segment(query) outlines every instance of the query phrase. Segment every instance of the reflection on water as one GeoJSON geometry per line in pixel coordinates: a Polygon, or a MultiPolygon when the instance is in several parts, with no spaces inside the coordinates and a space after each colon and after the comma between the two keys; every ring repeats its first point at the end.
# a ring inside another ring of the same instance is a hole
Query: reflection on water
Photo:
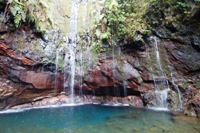
{"type": "Polygon", "coordinates": [[[140,109],[128,107],[112,107],[108,106],[88,105],[83,105],[81,106],[65,107],[40,109],[28,110],[23,112],[6,114],[0,114],[0,131],[3,133],[189,133],[200,133],[200,119],[193,118],[182,116],[174,116],[168,112],[158,112],[150,110],[140,109]]]}

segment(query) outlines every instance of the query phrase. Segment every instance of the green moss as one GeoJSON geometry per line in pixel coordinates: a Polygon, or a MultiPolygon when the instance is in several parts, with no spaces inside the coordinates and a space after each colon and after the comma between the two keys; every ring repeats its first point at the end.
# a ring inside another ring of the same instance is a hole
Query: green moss
{"type": "Polygon", "coordinates": [[[186,54],[190,55],[193,54],[193,50],[194,50],[192,46],[191,45],[187,45],[186,48],[186,52],[185,50],[186,54]]]}
{"type": "Polygon", "coordinates": [[[185,79],[183,82],[183,88],[186,89],[189,85],[189,84],[185,79]]]}
{"type": "Polygon", "coordinates": [[[64,60],[60,60],[58,65],[58,69],[63,69],[65,64],[65,61],[64,60]]]}
{"type": "Polygon", "coordinates": [[[169,59],[167,53],[167,52],[163,44],[161,42],[159,46],[161,47],[159,47],[160,49],[160,53],[159,51],[160,55],[161,61],[164,72],[167,76],[171,76],[170,73],[171,75],[171,71],[169,67],[169,63],[170,63],[168,59],[169,59]]]}
{"type": "Polygon", "coordinates": [[[195,87],[198,89],[200,89],[200,81],[198,81],[194,83],[195,87]]]}
{"type": "MultiPolygon", "coordinates": [[[[160,70],[158,65],[157,62],[155,50],[152,45],[152,48],[149,49],[149,57],[145,58],[146,65],[150,72],[154,74],[154,75],[161,76],[160,74],[160,70]]],[[[161,66],[163,70],[164,73],[168,76],[170,76],[171,72],[169,66],[170,63],[169,63],[167,52],[164,46],[161,42],[158,42],[158,46],[160,53],[159,51],[160,56],[161,66]]]]}
{"type": "Polygon", "coordinates": [[[5,39],[6,36],[5,35],[1,35],[0,38],[1,39],[5,39]]]}

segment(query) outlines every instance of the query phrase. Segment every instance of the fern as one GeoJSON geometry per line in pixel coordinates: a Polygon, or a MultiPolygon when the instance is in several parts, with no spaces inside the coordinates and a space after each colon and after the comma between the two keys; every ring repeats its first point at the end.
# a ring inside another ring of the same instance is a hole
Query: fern
{"type": "Polygon", "coordinates": [[[48,6],[44,1],[40,0],[9,0],[7,4],[8,8],[7,10],[10,10],[10,12],[14,18],[14,22],[16,27],[18,28],[21,24],[21,23],[25,22],[30,23],[34,23],[36,28],[38,32],[44,33],[45,32],[47,28],[51,26],[52,22],[46,11],[49,7],[48,6]]]}

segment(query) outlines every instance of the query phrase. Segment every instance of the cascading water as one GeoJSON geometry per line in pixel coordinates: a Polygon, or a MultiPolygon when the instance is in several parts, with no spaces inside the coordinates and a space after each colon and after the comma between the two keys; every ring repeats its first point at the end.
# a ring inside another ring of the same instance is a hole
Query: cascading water
{"type": "Polygon", "coordinates": [[[117,75],[116,68],[118,64],[117,59],[117,58],[121,56],[122,52],[121,54],[121,48],[118,46],[113,44],[116,42],[112,42],[112,46],[111,44],[112,48],[112,66],[113,80],[114,84],[113,89],[114,93],[116,96],[121,95],[123,95],[125,97],[128,95],[127,90],[127,83],[125,79],[124,81],[122,76],[122,82],[123,86],[120,86],[124,88],[119,88],[119,87],[116,82],[115,79],[115,78],[117,75]],[[123,89],[123,92],[119,90],[122,89],[123,89]]]}
{"type": "MultiPolygon", "coordinates": [[[[89,19],[88,12],[88,0],[82,0],[82,5],[84,5],[82,14],[82,18],[81,18],[83,23],[83,27],[82,28],[86,34],[85,37],[86,40],[89,45],[90,43],[90,37],[88,33],[89,33],[89,29],[87,28],[89,28],[88,24],[89,26],[89,21],[88,17],[89,19]]],[[[84,75],[83,62],[84,64],[83,58],[83,54],[84,52],[83,47],[85,46],[81,46],[81,48],[79,52],[80,67],[80,71],[79,71],[81,76],[80,79],[80,83],[82,84],[83,82],[82,74],[83,75],[84,75]]],[[[83,92],[82,85],[81,84],[79,91],[80,96],[81,94],[82,96],[83,92]]]]}
{"type": "Polygon", "coordinates": [[[116,65],[115,58],[115,46],[111,45],[112,47],[112,61],[113,59],[112,64],[112,71],[114,79],[113,77],[114,86],[113,84],[114,95],[115,93],[116,95],[115,82],[115,63],[116,65]]]}
{"type": "Polygon", "coordinates": [[[123,81],[123,85],[124,97],[128,96],[127,95],[127,92],[126,81],[123,81]]]}
{"type": "MultiPolygon", "coordinates": [[[[56,49],[56,61],[55,59],[56,68],[55,75],[56,75],[57,75],[59,66],[58,67],[60,57],[59,54],[61,50],[62,49],[56,49]]],[[[54,76],[56,77],[55,80],[55,88],[57,88],[57,85],[58,81],[57,77],[58,76],[54,76]]]]}
{"type": "Polygon", "coordinates": [[[74,87],[75,69],[76,64],[75,60],[76,56],[76,51],[78,28],[78,16],[79,0],[76,0],[72,2],[71,7],[71,13],[69,22],[70,32],[69,32],[67,41],[65,46],[66,50],[65,57],[65,63],[64,68],[65,66],[64,73],[65,71],[64,78],[64,86],[65,90],[64,90],[67,94],[67,85],[70,90],[69,94],[71,94],[72,102],[73,102],[74,87]],[[67,77],[68,73],[70,75],[67,77]],[[68,80],[68,85],[67,83],[68,80]]]}
{"type": "Polygon", "coordinates": [[[182,102],[181,93],[179,89],[177,84],[174,82],[176,82],[176,78],[174,76],[172,71],[171,76],[172,80],[172,84],[176,90],[178,94],[179,104],[179,110],[181,111],[183,107],[182,106],[182,102]]]}
{"type": "Polygon", "coordinates": [[[154,85],[156,90],[155,89],[156,103],[156,107],[161,108],[167,108],[167,98],[168,92],[170,89],[169,90],[169,85],[167,79],[166,80],[166,75],[163,70],[162,67],[160,56],[158,45],[158,41],[156,37],[151,37],[152,41],[153,40],[155,55],[157,68],[156,73],[153,74],[154,85]]]}
{"type": "Polygon", "coordinates": [[[64,88],[64,93],[67,93],[67,89],[68,85],[67,79],[68,73],[67,75],[68,71],[69,68],[68,67],[69,64],[68,63],[69,61],[68,60],[70,56],[68,53],[68,38],[66,35],[66,46],[65,44],[66,50],[64,60],[64,86],[63,84],[64,88]]]}
{"type": "Polygon", "coordinates": [[[73,96],[74,92],[74,86],[75,70],[75,57],[76,51],[77,37],[78,29],[77,31],[78,23],[78,13],[79,1],[75,0],[72,5],[71,13],[70,22],[70,32],[69,36],[70,40],[69,42],[70,46],[69,44],[70,58],[70,72],[71,70],[70,77],[70,85],[69,83],[70,91],[71,95],[73,96]]]}
{"type": "MultiPolygon", "coordinates": [[[[79,71],[79,75],[77,78],[77,82],[83,83],[82,82],[82,76],[84,72],[83,64],[85,59],[84,58],[85,53],[90,53],[90,48],[86,47],[89,46],[90,42],[90,37],[88,33],[89,31],[89,17],[88,8],[90,1],[88,0],[75,0],[71,2],[71,13],[69,19],[69,33],[65,36],[66,38],[66,42],[64,47],[65,51],[64,64],[64,92],[71,95],[72,103],[73,101],[73,94],[75,93],[74,89],[75,79],[75,71],[79,71]],[[82,42],[86,41],[87,45],[81,46],[78,45],[78,38],[83,39],[82,42]],[[85,33],[84,38],[81,38],[79,34],[77,33],[80,31],[83,33],[85,33]],[[81,79],[78,79],[79,76],[81,79]],[[80,66],[77,65],[79,64],[80,66]]],[[[82,94],[82,87],[79,92],[79,94],[82,94]]]]}

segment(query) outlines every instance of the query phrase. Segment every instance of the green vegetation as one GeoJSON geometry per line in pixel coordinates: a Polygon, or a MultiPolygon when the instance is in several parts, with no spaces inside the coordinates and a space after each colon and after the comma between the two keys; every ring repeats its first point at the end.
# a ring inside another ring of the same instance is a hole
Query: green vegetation
{"type": "Polygon", "coordinates": [[[44,33],[46,31],[47,27],[51,25],[51,20],[47,13],[46,12],[48,9],[48,3],[43,0],[10,0],[7,2],[7,6],[5,10],[5,18],[8,19],[10,14],[14,17],[14,21],[16,28],[20,27],[22,23],[24,23],[26,22],[30,24],[34,23],[36,28],[38,32],[44,33]]]}
{"type": "Polygon", "coordinates": [[[194,16],[195,12],[195,10],[200,8],[200,1],[198,0],[165,0],[167,1],[161,0],[154,0],[151,5],[147,13],[148,16],[146,18],[148,22],[153,28],[157,27],[161,25],[181,25],[188,21],[194,16]]]}
{"type": "MultiPolygon", "coordinates": [[[[103,6],[100,17],[96,18],[95,23],[92,29],[92,32],[95,49],[98,51],[102,48],[102,44],[116,45],[117,44],[127,42],[131,43],[139,41],[144,42],[143,38],[151,33],[153,29],[163,25],[176,25],[188,19],[193,16],[196,9],[200,7],[200,0],[137,0],[106,0],[103,6]]],[[[22,23],[34,24],[34,25],[38,32],[44,33],[48,28],[54,25],[50,16],[55,16],[54,21],[62,18],[65,23],[68,18],[69,10],[66,10],[59,5],[53,6],[54,8],[58,8],[60,6],[61,13],[59,13],[63,17],[56,17],[60,15],[50,12],[52,13],[47,12],[52,8],[51,4],[49,4],[53,2],[49,0],[8,0],[4,15],[6,19],[13,18],[16,28],[20,27],[22,23]]],[[[88,17],[89,15],[85,13],[87,11],[86,8],[81,7],[81,13],[88,17]]],[[[80,23],[78,27],[83,27],[80,23]]],[[[69,4],[67,1],[65,6],[69,4]]],[[[82,19],[78,20],[81,21],[82,19]]],[[[55,3],[52,4],[55,5],[55,3]]]]}
{"type": "Polygon", "coordinates": [[[198,81],[194,83],[195,87],[198,89],[200,89],[200,81],[198,81]]]}
{"type": "Polygon", "coordinates": [[[150,2],[149,0],[128,0],[124,1],[120,0],[106,0],[105,4],[100,17],[95,28],[95,34],[97,39],[102,40],[107,40],[111,46],[112,45],[114,44],[110,41],[115,40],[118,42],[126,40],[127,41],[137,41],[142,40],[142,34],[146,34],[150,32],[150,31],[146,22],[144,19],[144,17],[148,8],[149,8],[150,2]]]}
{"type": "Polygon", "coordinates": [[[100,50],[102,46],[100,45],[105,44],[114,45],[126,42],[130,43],[139,41],[143,42],[146,40],[143,40],[144,36],[149,35],[156,28],[160,26],[168,26],[172,25],[181,27],[184,21],[186,21],[191,18],[194,14],[195,9],[199,9],[200,0],[165,0],[167,1],[161,0],[106,0],[105,4],[100,16],[96,21],[96,24],[93,29],[94,39],[92,39],[96,41],[95,49],[100,50]]]}

